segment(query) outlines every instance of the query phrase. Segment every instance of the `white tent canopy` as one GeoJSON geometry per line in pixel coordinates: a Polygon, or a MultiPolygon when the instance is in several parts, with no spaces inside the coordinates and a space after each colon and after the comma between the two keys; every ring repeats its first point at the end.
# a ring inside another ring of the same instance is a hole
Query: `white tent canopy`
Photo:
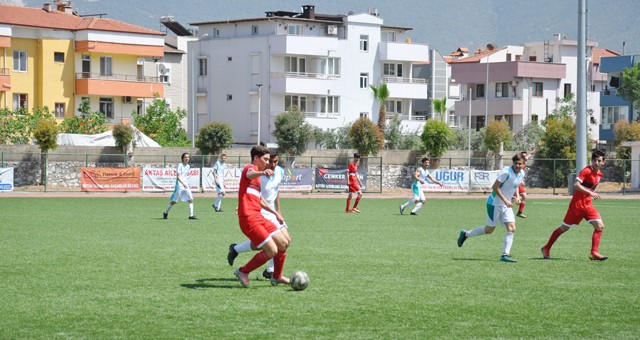
{"type": "MultiPolygon", "coordinates": [[[[58,134],[58,145],[75,146],[116,146],[114,137],[113,137],[111,129],[103,133],[91,135],[81,134],[70,134],[64,133],[58,134]]],[[[133,126],[134,134],[134,140],[136,147],[160,147],[160,145],[152,139],[133,126]]]]}

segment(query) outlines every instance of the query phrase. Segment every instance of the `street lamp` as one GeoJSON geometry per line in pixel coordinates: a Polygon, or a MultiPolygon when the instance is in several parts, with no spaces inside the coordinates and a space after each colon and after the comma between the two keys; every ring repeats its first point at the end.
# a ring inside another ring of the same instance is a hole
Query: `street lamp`
{"type": "Polygon", "coordinates": [[[258,114],[257,133],[257,141],[256,145],[259,145],[261,141],[261,90],[262,84],[256,84],[256,85],[258,89],[258,114]]]}

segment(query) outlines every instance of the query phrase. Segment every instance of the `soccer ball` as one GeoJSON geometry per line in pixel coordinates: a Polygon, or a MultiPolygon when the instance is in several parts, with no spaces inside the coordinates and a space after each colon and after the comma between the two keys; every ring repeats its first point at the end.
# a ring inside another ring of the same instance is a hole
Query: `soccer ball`
{"type": "Polygon", "coordinates": [[[290,279],[290,284],[293,289],[297,291],[301,291],[307,288],[308,284],[309,284],[310,280],[307,274],[303,271],[295,271],[297,272],[293,273],[290,279]]]}

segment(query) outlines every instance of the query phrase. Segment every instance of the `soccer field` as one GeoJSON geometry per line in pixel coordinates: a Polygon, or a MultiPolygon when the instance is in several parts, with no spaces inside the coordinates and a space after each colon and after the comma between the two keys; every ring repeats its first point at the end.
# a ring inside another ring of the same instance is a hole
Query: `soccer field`
{"type": "MultiPolygon", "coordinates": [[[[543,261],[539,250],[564,217],[569,199],[529,199],[526,209],[527,219],[518,219],[512,255],[519,263],[499,263],[504,236],[504,227],[490,235],[469,239],[461,249],[455,244],[460,229],[484,225],[484,199],[428,199],[418,216],[400,215],[397,207],[407,199],[371,199],[365,195],[359,206],[363,214],[344,214],[345,199],[314,198],[282,199],[283,211],[293,239],[285,267],[286,276],[299,269],[308,272],[312,282],[306,290],[298,293],[285,286],[272,287],[267,280],[257,279],[263,269],[251,273],[252,288],[242,288],[226,259],[229,244],[244,241],[234,213],[236,198],[225,198],[220,214],[211,209],[212,199],[195,198],[195,212],[199,220],[187,220],[188,206],[181,202],[173,208],[167,221],[161,218],[169,198],[3,198],[0,207],[0,295],[0,338],[257,338],[469,338],[638,338],[640,331],[640,235],[637,231],[640,201],[605,199],[594,202],[606,223],[600,251],[611,259],[599,263],[588,259],[593,228],[587,222],[563,235],[552,249],[553,260],[543,261]]],[[[235,267],[243,265],[252,254],[239,254],[235,267]]]]}

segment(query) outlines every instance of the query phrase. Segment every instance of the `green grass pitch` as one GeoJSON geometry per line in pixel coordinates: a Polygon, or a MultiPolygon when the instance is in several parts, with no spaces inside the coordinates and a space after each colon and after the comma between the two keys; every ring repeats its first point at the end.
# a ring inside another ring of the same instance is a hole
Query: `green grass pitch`
{"type": "MultiPolygon", "coordinates": [[[[607,199],[595,201],[606,223],[600,252],[611,257],[607,262],[588,261],[593,227],[585,223],[563,235],[552,250],[553,261],[543,261],[539,249],[564,217],[569,199],[529,199],[526,209],[527,219],[518,219],[512,254],[519,263],[499,263],[504,235],[504,227],[490,235],[469,239],[461,249],[455,244],[460,229],[484,224],[484,199],[428,199],[418,216],[400,215],[397,207],[407,199],[375,199],[365,196],[360,205],[363,214],[344,214],[344,199],[314,198],[282,199],[283,211],[293,238],[285,268],[286,276],[299,269],[308,272],[312,282],[307,290],[298,293],[285,286],[271,287],[268,281],[256,279],[262,269],[251,274],[252,288],[243,289],[225,260],[229,244],[243,241],[234,212],[236,198],[225,198],[222,213],[212,211],[213,198],[195,198],[196,221],[187,220],[187,205],[181,202],[173,208],[167,221],[161,218],[169,197],[133,198],[2,198],[0,213],[0,339],[65,338],[246,338],[250,337],[293,338],[417,338],[638,338],[640,331],[640,238],[638,228],[640,201],[607,199]]],[[[251,254],[240,254],[235,265],[243,265],[251,254]]]]}

